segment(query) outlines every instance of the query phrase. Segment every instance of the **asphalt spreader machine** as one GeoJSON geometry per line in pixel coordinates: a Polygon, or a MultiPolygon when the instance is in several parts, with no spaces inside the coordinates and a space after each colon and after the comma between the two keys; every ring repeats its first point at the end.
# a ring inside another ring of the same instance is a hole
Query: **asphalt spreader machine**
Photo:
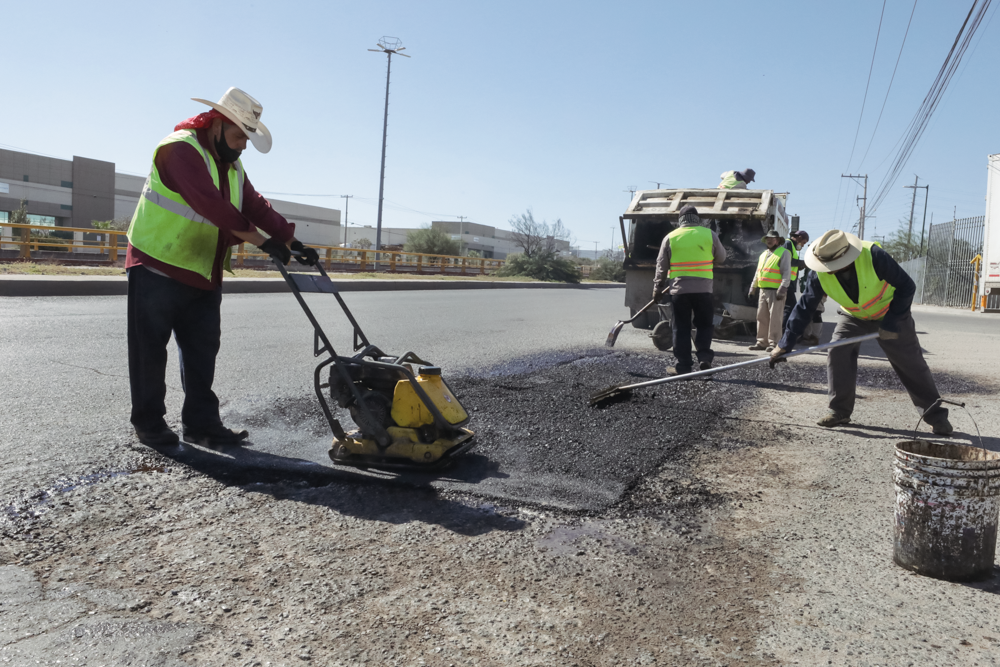
{"type": "Polygon", "coordinates": [[[441,368],[424,360],[410,350],[398,355],[388,354],[370,343],[336,287],[320,263],[315,264],[319,273],[290,272],[279,260],[274,261],[314,329],[314,357],[323,357],[314,370],[315,392],[334,437],[329,453],[333,463],[350,466],[396,469],[433,469],[444,467],[473,446],[473,432],[465,427],[470,417],[442,376],[441,368]],[[336,299],[353,330],[353,356],[343,356],[338,354],[303,297],[303,293],[329,293],[336,299]],[[331,409],[330,400],[348,411],[358,429],[346,431],[331,409]]]}

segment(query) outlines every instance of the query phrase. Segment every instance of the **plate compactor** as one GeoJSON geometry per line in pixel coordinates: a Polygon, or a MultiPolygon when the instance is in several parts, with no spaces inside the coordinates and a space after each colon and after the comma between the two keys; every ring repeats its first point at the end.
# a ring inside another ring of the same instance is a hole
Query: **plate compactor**
{"type": "Polygon", "coordinates": [[[419,469],[431,469],[444,466],[473,446],[473,432],[463,427],[469,420],[469,416],[441,375],[441,369],[428,363],[409,351],[397,356],[389,355],[370,343],[322,266],[317,262],[318,274],[290,272],[276,259],[276,265],[314,328],[314,357],[326,356],[316,367],[314,373],[315,391],[334,436],[329,455],[334,463],[359,467],[419,469]],[[301,294],[315,292],[333,294],[353,328],[353,356],[339,356],[301,294]],[[333,415],[325,391],[338,406],[347,409],[358,428],[348,433],[333,415]],[[323,370],[328,367],[327,381],[323,383],[323,370]]]}

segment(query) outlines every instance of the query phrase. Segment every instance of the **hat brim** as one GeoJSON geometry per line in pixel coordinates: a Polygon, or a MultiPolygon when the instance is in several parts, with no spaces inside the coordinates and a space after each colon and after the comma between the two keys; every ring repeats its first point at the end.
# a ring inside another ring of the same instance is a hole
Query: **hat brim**
{"type": "Polygon", "coordinates": [[[819,273],[827,273],[837,271],[850,265],[861,255],[863,247],[863,243],[860,238],[850,233],[846,232],[845,233],[849,246],[846,253],[842,256],[828,262],[825,262],[815,255],[816,243],[813,243],[805,254],[804,261],[808,268],[819,273]]]}
{"type": "Polygon", "coordinates": [[[268,153],[272,146],[272,138],[270,132],[262,122],[258,121],[256,132],[248,132],[245,128],[243,122],[228,109],[210,101],[198,98],[190,98],[194,101],[205,104],[220,112],[244,132],[256,149],[262,153],[268,153]]]}

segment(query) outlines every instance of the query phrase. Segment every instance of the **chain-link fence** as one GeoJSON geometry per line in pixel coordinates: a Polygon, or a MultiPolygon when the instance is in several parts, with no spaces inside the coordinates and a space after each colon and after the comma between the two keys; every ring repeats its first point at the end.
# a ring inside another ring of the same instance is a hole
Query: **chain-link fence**
{"type": "Polygon", "coordinates": [[[924,268],[923,285],[916,281],[918,293],[922,293],[922,304],[968,308],[972,302],[975,276],[975,268],[972,261],[977,254],[981,254],[983,246],[984,215],[931,225],[928,236],[926,263],[924,268]]]}

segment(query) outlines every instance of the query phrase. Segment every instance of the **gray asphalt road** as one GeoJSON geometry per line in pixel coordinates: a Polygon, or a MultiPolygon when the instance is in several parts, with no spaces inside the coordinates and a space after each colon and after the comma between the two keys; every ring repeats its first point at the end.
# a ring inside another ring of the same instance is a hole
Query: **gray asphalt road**
{"type": "MultiPolygon", "coordinates": [[[[0,404],[0,438],[1,494],[48,485],[61,476],[69,478],[126,465],[135,441],[128,423],[129,405],[125,332],[125,299],[121,297],[64,297],[0,299],[0,404]]],[[[533,358],[539,365],[604,351],[603,342],[614,321],[627,315],[621,290],[519,290],[353,293],[344,296],[371,341],[390,353],[412,350],[444,368],[449,377],[485,375],[527,367],[533,358]]],[[[266,415],[282,414],[282,420],[269,419],[265,427],[254,428],[255,450],[277,455],[272,464],[285,464],[281,457],[328,463],[326,452],[330,437],[314,419],[306,426],[296,413],[312,408],[313,339],[309,323],[291,295],[229,295],[223,301],[223,339],[216,384],[224,418],[235,425],[266,415]]],[[[333,343],[348,352],[351,332],[334,299],[328,295],[310,295],[309,300],[333,343]]],[[[168,420],[177,427],[182,393],[174,367],[168,369],[168,420]]],[[[616,350],[651,349],[645,333],[628,327],[619,338],[616,350]]],[[[171,366],[177,358],[171,349],[171,366]]]]}

